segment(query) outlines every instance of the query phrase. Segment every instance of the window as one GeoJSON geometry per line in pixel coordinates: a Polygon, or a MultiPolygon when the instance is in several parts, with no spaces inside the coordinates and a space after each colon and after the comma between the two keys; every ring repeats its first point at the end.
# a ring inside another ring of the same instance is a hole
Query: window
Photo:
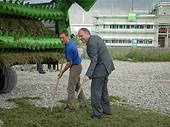
{"type": "Polygon", "coordinates": [[[138,25],[137,24],[136,29],[140,29],[140,26],[138,25]]]}
{"type": "Polygon", "coordinates": [[[144,44],[147,44],[147,40],[144,40],[144,44]]]}
{"type": "Polygon", "coordinates": [[[108,40],[103,41],[106,43],[112,43],[110,42],[112,41],[108,40]]]}
{"type": "Polygon", "coordinates": [[[139,44],[143,44],[143,39],[139,39],[138,43],[139,41],[139,44]]]}
{"type": "Polygon", "coordinates": [[[153,25],[147,25],[147,29],[153,29],[153,25]]]}
{"type": "Polygon", "coordinates": [[[151,39],[149,40],[144,40],[144,44],[152,44],[152,40],[151,39]]]}
{"type": "Polygon", "coordinates": [[[131,42],[131,40],[128,40],[128,44],[132,43],[131,42]]]}
{"type": "MultiPolygon", "coordinates": [[[[154,26],[152,25],[103,25],[103,29],[154,29],[154,26]]],[[[160,29],[160,31],[161,31],[161,30],[160,29]]]]}
{"type": "Polygon", "coordinates": [[[129,29],[130,29],[130,25],[127,25],[126,28],[129,29]]]}
{"type": "Polygon", "coordinates": [[[144,29],[147,29],[147,26],[145,24],[144,29]]]}
{"type": "Polygon", "coordinates": [[[125,25],[119,25],[119,29],[125,29],[125,25]]]}
{"type": "Polygon", "coordinates": [[[131,29],[135,29],[135,25],[131,25],[131,29]]]}
{"type": "Polygon", "coordinates": [[[117,40],[115,40],[115,43],[119,43],[119,41],[117,40]]]}
{"type": "Polygon", "coordinates": [[[148,44],[152,44],[152,40],[150,40],[149,39],[148,44]]]}
{"type": "Polygon", "coordinates": [[[112,25],[112,28],[115,29],[115,25],[112,25]]]}
{"type": "Polygon", "coordinates": [[[122,25],[119,25],[119,29],[122,29],[123,28],[122,25]]]}
{"type": "Polygon", "coordinates": [[[126,44],[129,42],[127,40],[123,40],[123,43],[126,44]]]}
{"type": "Polygon", "coordinates": [[[108,29],[110,28],[110,25],[105,25],[105,28],[108,29]]]}
{"type": "Polygon", "coordinates": [[[115,29],[118,29],[118,25],[115,25],[115,29]]]}
{"type": "Polygon", "coordinates": [[[114,29],[114,25],[110,25],[110,28],[113,29],[114,29]]]}
{"type": "MultiPolygon", "coordinates": [[[[132,40],[129,38],[115,38],[109,39],[108,37],[108,40],[104,40],[105,43],[108,44],[123,45],[128,46],[126,45],[131,45],[133,41],[133,37],[132,40]]],[[[135,39],[137,44],[138,46],[138,44],[141,45],[148,45],[149,43],[149,45],[153,43],[152,41],[154,40],[150,39],[138,38],[139,39],[135,39]]]]}
{"type": "Polygon", "coordinates": [[[116,40],[112,40],[112,43],[116,43],[116,40]]]}
{"type": "Polygon", "coordinates": [[[119,40],[119,43],[122,43],[122,40],[119,40]]]}
{"type": "Polygon", "coordinates": [[[141,28],[139,29],[144,29],[144,26],[142,25],[138,26],[141,28]]]}

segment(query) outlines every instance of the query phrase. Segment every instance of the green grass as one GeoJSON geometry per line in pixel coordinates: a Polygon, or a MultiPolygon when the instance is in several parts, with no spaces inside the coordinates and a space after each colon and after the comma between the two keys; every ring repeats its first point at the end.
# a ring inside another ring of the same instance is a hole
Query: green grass
{"type": "MultiPolygon", "coordinates": [[[[118,60],[125,61],[129,59],[131,59],[131,61],[136,62],[140,61],[145,62],[156,61],[154,62],[158,61],[159,62],[170,61],[170,48],[152,48],[140,47],[136,48],[128,47],[108,47],[108,49],[109,53],[113,60],[118,60]]],[[[81,58],[86,59],[90,58],[87,56],[86,49],[87,48],[83,47],[83,56],[82,54],[81,58]]]]}
{"type": "Polygon", "coordinates": [[[116,96],[110,96],[109,98],[111,102],[116,102],[117,101],[122,102],[126,102],[126,100],[116,96]]]}
{"type": "MultiPolygon", "coordinates": [[[[0,109],[0,118],[4,123],[4,127],[169,127],[170,123],[170,117],[166,116],[163,116],[158,113],[142,109],[135,108],[128,105],[114,104],[111,105],[112,112],[112,116],[102,115],[102,119],[93,120],[89,119],[92,114],[92,112],[89,99],[88,104],[89,106],[87,110],[80,108],[81,103],[77,102],[76,107],[76,111],[74,112],[64,112],[63,108],[64,108],[66,101],[64,100],[59,101],[64,104],[63,105],[59,107],[59,106],[53,108],[53,114],[50,114],[50,108],[37,107],[29,103],[28,99],[41,99],[39,98],[32,98],[26,97],[28,98],[14,99],[8,100],[14,102],[19,106],[17,108],[7,109],[0,109]]],[[[122,99],[118,97],[110,97],[111,101],[120,101],[124,99],[122,99]]]]}
{"type": "Polygon", "coordinates": [[[123,47],[113,47],[115,48],[111,47],[113,48],[108,48],[110,54],[112,58],[113,59],[122,60],[126,60],[130,58],[132,61],[136,62],[141,61],[143,62],[148,61],[146,62],[154,61],[158,61],[162,62],[166,61],[170,61],[170,48],[148,48],[142,47],[144,48],[140,47],[139,48],[123,47]]]}

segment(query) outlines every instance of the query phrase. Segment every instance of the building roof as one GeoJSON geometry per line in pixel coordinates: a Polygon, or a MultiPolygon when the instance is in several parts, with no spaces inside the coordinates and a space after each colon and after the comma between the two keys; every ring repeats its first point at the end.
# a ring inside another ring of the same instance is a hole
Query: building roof
{"type": "Polygon", "coordinates": [[[159,7],[170,7],[170,2],[160,2],[156,5],[159,7]]]}

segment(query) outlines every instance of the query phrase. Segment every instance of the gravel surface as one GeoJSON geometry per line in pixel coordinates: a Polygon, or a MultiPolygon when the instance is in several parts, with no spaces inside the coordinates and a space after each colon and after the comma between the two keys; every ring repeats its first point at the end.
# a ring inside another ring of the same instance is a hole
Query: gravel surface
{"type": "MultiPolygon", "coordinates": [[[[118,96],[123,98],[127,100],[127,103],[147,109],[155,110],[167,115],[170,113],[170,62],[139,62],[138,63],[128,62],[114,61],[116,69],[109,77],[108,85],[109,95],[112,96],[118,96]]],[[[51,101],[56,83],[58,72],[48,72],[45,74],[40,74],[36,71],[31,72],[27,71],[17,71],[18,81],[17,88],[10,93],[6,94],[0,95],[0,108],[10,108],[18,106],[14,103],[8,102],[6,100],[11,98],[32,97],[41,97],[43,100],[31,100],[31,102],[38,106],[47,107],[51,105],[51,101]]],[[[67,98],[67,86],[69,71],[66,71],[60,81],[59,85],[56,98],[55,105],[57,104],[58,100],[65,99],[67,98]]],[[[81,74],[81,82],[90,62],[89,60],[83,60],[82,64],[83,66],[83,70],[81,74]]],[[[91,97],[90,96],[90,85],[91,81],[88,81],[83,89],[87,98],[91,97]]]]}

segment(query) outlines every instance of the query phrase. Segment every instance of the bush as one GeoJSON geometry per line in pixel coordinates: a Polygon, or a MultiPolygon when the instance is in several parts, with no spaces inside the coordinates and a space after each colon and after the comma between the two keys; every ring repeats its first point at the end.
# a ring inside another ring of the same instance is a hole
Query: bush
{"type": "Polygon", "coordinates": [[[82,43],[78,37],[78,35],[74,35],[72,39],[76,42],[77,46],[83,46],[86,45],[82,43]]]}

